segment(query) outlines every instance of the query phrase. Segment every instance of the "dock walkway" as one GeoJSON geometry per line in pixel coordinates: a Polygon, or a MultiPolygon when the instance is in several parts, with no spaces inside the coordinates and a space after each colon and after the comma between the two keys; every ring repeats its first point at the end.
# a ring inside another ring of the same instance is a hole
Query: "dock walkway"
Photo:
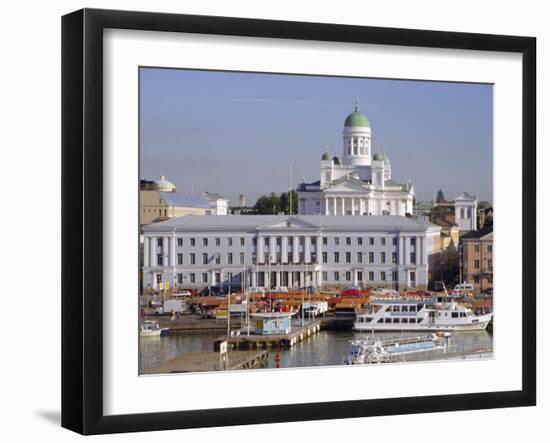
{"type": "MultiPolygon", "coordinates": [[[[157,367],[146,371],[146,374],[160,374],[173,373],[194,372],[217,371],[222,369],[220,356],[220,352],[197,352],[183,355],[167,362],[157,367]]],[[[226,370],[230,370],[249,369],[263,365],[267,361],[268,355],[267,351],[240,351],[228,352],[228,358],[226,370]]]]}
{"type": "Polygon", "coordinates": [[[267,349],[272,348],[289,348],[315,334],[320,331],[321,324],[321,320],[315,320],[287,334],[264,334],[266,335],[257,334],[243,335],[227,337],[226,335],[219,337],[214,343],[214,351],[219,351],[220,343],[226,341],[228,342],[228,349],[233,350],[267,349]]]}

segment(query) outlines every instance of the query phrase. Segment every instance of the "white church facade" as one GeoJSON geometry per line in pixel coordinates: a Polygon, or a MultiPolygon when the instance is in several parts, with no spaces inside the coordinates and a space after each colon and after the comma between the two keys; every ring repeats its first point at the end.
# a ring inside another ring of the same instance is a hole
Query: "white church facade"
{"type": "Polygon", "coordinates": [[[345,119],[343,134],[343,157],[332,157],[327,151],[322,157],[320,169],[320,180],[312,183],[301,183],[297,190],[298,200],[298,214],[303,215],[396,215],[403,216],[413,213],[414,187],[409,181],[403,185],[392,180],[391,165],[388,156],[379,152],[372,154],[372,133],[368,118],[359,111],[358,99],[354,111],[345,119]]]}

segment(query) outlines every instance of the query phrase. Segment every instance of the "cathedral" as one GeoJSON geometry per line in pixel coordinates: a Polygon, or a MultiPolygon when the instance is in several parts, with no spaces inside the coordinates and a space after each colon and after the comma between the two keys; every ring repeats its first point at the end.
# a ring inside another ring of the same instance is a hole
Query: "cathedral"
{"type": "Polygon", "coordinates": [[[369,120],[359,109],[359,99],[355,100],[355,109],[345,120],[343,134],[343,154],[341,158],[337,156],[331,157],[328,151],[322,156],[320,168],[320,180],[310,183],[301,183],[297,189],[298,201],[298,214],[303,215],[396,215],[403,216],[413,213],[414,188],[409,179],[404,185],[392,180],[390,158],[381,152],[372,153],[372,134],[369,120]]]}

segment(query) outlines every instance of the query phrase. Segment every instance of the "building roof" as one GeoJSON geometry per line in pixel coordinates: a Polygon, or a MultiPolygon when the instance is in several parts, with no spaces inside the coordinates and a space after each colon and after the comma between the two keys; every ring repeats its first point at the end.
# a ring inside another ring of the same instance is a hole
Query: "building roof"
{"type": "Polygon", "coordinates": [[[471,195],[468,193],[466,192],[464,192],[458,196],[454,199],[455,201],[459,200],[470,201],[475,201],[476,199],[476,197],[471,195]]]}
{"type": "Polygon", "coordinates": [[[367,117],[362,113],[356,109],[355,111],[348,115],[345,121],[344,126],[347,127],[370,127],[370,123],[367,117]]]}
{"type": "Polygon", "coordinates": [[[273,227],[283,229],[289,221],[292,228],[298,225],[304,225],[311,228],[334,230],[420,230],[439,227],[424,219],[411,217],[395,216],[342,216],[320,215],[298,215],[294,216],[278,215],[229,215],[225,216],[207,215],[186,215],[144,227],[145,231],[180,229],[198,230],[233,229],[251,230],[262,229],[270,229],[270,225],[277,225],[273,227]]]}
{"type": "Polygon", "coordinates": [[[461,236],[462,241],[463,240],[474,239],[481,239],[486,236],[490,234],[492,234],[493,230],[492,226],[490,226],[478,230],[476,231],[471,231],[461,236]]]}
{"type": "Polygon", "coordinates": [[[206,198],[199,196],[189,195],[173,192],[160,192],[160,196],[161,196],[168,206],[175,206],[186,207],[203,208],[207,209],[211,208],[211,206],[206,198]]]}
{"type": "Polygon", "coordinates": [[[324,153],[322,157],[322,160],[326,161],[330,161],[331,160],[331,156],[329,152],[328,151],[324,153]]]}

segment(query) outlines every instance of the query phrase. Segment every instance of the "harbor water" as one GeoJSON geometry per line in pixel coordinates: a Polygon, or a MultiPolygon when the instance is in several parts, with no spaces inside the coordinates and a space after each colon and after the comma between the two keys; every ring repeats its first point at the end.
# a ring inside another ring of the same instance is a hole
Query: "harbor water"
{"type": "MultiPolygon", "coordinates": [[[[347,331],[321,330],[318,334],[314,335],[290,348],[279,350],[279,368],[289,368],[342,365],[349,348],[349,341],[366,338],[371,333],[347,331]]],[[[144,372],[185,354],[197,352],[213,352],[213,343],[220,336],[219,332],[184,331],[170,334],[163,337],[153,337],[140,340],[140,362],[144,372]]],[[[454,332],[450,339],[450,347],[463,354],[467,354],[477,350],[483,350],[484,357],[491,354],[493,349],[493,335],[488,331],[454,332]]],[[[427,336],[427,332],[409,332],[405,333],[389,332],[377,332],[376,336],[382,339],[410,337],[427,336]]],[[[276,360],[277,350],[271,348],[265,368],[276,368],[276,360]]]]}

